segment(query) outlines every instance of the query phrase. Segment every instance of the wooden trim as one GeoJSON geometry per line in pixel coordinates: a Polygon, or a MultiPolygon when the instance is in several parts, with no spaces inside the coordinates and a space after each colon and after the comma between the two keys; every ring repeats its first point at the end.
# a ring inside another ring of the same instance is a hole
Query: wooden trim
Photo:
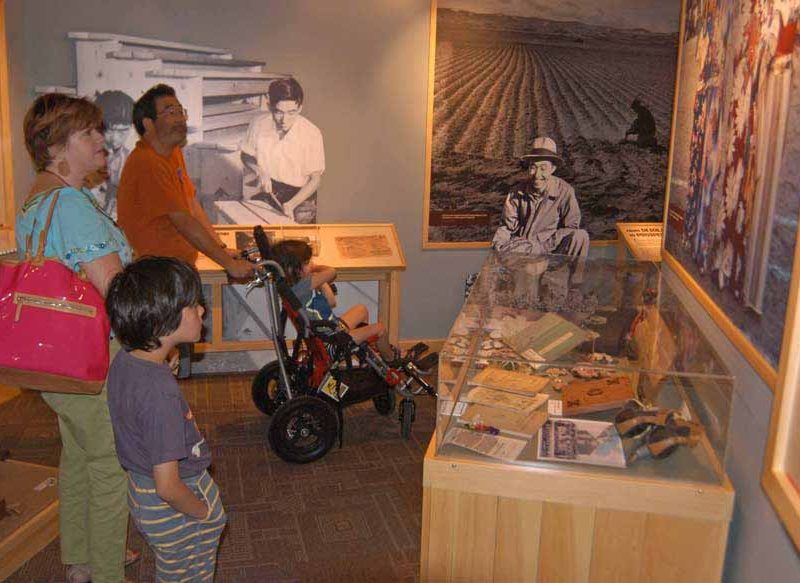
{"type": "MultiPolygon", "coordinates": [[[[448,244],[436,243],[430,243],[429,238],[430,198],[432,159],[432,143],[433,119],[435,68],[436,28],[437,0],[431,0],[429,51],[428,80],[426,126],[425,155],[424,167],[425,171],[424,180],[423,218],[422,239],[422,249],[454,248],[448,244]]],[[[455,244],[462,248],[461,244],[455,244]]]]}
{"type": "Polygon", "coordinates": [[[5,27],[5,0],[0,0],[0,175],[1,187],[3,192],[0,198],[0,229],[6,229],[13,230],[15,213],[15,207],[13,177],[13,163],[11,139],[9,92],[9,83],[8,60],[5,27]]]}
{"type": "Polygon", "coordinates": [[[683,48],[685,28],[686,4],[686,0],[682,0],[681,5],[679,25],[678,44],[674,89],[669,151],[666,175],[666,182],[664,206],[662,220],[663,226],[662,249],[662,259],[664,255],[668,223],[667,224],[671,186],[671,179],[674,156],[674,151],[676,136],[676,126],[678,105],[681,86],[680,87],[681,66],[683,55],[683,48]]]}
{"type": "Polygon", "coordinates": [[[194,344],[194,352],[199,353],[242,352],[245,351],[251,351],[274,350],[274,343],[270,340],[252,340],[246,341],[226,340],[221,340],[218,342],[204,342],[194,344]]]}
{"type": "Polygon", "coordinates": [[[502,464],[472,459],[449,458],[435,454],[436,435],[434,433],[424,460],[423,487],[508,497],[512,498],[601,507],[606,509],[666,515],[705,520],[730,521],[733,513],[734,491],[727,477],[719,484],[670,481],[606,474],[583,473],[578,470],[563,470],[549,467],[502,464]]]}
{"type": "MultiPolygon", "coordinates": [[[[666,248],[662,253],[662,259],[686,286],[712,319],[756,371],[768,387],[774,391],[777,383],[777,371],[744,334],[722,310],[702,287],[666,248]]],[[[784,334],[784,343],[786,340],[786,334],[784,334]]]]}
{"type": "Polygon", "coordinates": [[[792,484],[786,471],[786,460],[789,455],[797,455],[790,452],[789,443],[790,437],[797,432],[797,422],[800,417],[800,276],[800,229],[796,235],[795,252],[792,269],[792,277],[786,314],[778,377],[775,388],[769,432],[761,481],[763,487],[775,510],[798,550],[800,550],[800,493],[797,485],[792,484]]]}

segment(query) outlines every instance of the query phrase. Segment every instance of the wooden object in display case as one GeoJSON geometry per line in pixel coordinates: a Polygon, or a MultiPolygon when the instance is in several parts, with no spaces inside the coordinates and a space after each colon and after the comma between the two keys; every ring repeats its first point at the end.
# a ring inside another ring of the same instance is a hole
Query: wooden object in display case
{"type": "Polygon", "coordinates": [[[624,581],[646,581],[650,583],[705,583],[720,581],[734,497],[733,490],[726,476],[720,485],[636,478],[623,472],[604,474],[561,469],[553,465],[534,467],[436,455],[435,435],[424,458],[421,554],[421,582],[426,583],[503,583],[521,581],[544,583],[606,583],[624,581]]]}
{"type": "Polygon", "coordinates": [[[0,580],[4,580],[38,552],[58,536],[59,529],[58,520],[58,491],[57,482],[58,470],[55,468],[11,460],[0,462],[0,498],[5,500],[7,513],[0,521],[0,580]]]}
{"type": "Polygon", "coordinates": [[[564,389],[562,399],[562,410],[565,417],[617,408],[621,408],[629,399],[633,399],[635,395],[630,380],[627,376],[621,375],[596,379],[571,381],[564,389]]]}

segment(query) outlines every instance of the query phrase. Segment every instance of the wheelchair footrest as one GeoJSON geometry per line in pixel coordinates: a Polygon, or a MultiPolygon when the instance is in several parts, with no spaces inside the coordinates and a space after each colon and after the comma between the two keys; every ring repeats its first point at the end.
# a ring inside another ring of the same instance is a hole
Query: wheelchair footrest
{"type": "Polygon", "coordinates": [[[414,360],[414,365],[422,371],[429,371],[435,367],[438,363],[438,353],[434,352],[427,355],[419,360],[414,360]]]}
{"type": "Polygon", "coordinates": [[[417,359],[429,349],[429,346],[423,342],[418,342],[413,346],[406,351],[405,358],[408,360],[413,361],[417,359]]]}

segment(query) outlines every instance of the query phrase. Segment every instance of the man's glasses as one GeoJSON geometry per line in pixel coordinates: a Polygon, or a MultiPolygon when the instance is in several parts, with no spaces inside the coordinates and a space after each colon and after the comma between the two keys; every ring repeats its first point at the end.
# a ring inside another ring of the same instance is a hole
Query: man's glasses
{"type": "Polygon", "coordinates": [[[180,105],[174,105],[166,108],[157,113],[157,117],[165,114],[174,117],[182,116],[184,119],[188,119],[188,110],[180,105]]]}

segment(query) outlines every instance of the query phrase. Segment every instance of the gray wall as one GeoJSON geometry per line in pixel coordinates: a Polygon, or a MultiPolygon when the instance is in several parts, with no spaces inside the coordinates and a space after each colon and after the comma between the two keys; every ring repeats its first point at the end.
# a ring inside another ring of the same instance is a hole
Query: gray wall
{"type": "Polygon", "coordinates": [[[23,195],[31,174],[19,128],[35,85],[75,85],[75,49],[66,36],[69,31],[111,32],[225,48],[238,56],[266,60],[268,70],[293,73],[303,86],[306,94],[304,113],[321,128],[325,140],[327,168],[319,195],[319,222],[395,222],[409,266],[402,279],[401,339],[445,337],[462,301],[464,275],[479,268],[485,251],[422,251],[423,197],[430,2],[426,0],[302,0],[296,1],[220,0],[7,0],[7,30],[11,70],[11,107],[17,200],[23,195]]]}
{"type": "Polygon", "coordinates": [[[729,440],[725,466],[736,492],[736,501],[725,566],[725,581],[731,583],[787,583],[800,581],[800,558],[760,485],[773,398],[772,392],[723,333],[713,322],[704,309],[671,271],[664,267],[665,276],[735,377],[734,393],[729,431],[729,440]]]}
{"type": "MultiPolygon", "coordinates": [[[[295,74],[307,91],[306,114],[325,132],[327,167],[320,198],[320,222],[396,222],[409,267],[403,278],[402,338],[439,338],[445,336],[460,306],[464,275],[479,268],[485,251],[422,251],[421,242],[429,19],[429,0],[298,0],[294,1],[218,0],[79,0],[6,0],[6,21],[10,57],[11,105],[15,170],[18,198],[31,176],[19,128],[36,84],[73,84],[75,77],[74,49],[65,36],[68,31],[112,32],[222,47],[242,56],[267,60],[270,68],[295,74]]],[[[800,560],[759,485],[773,395],[680,284],[687,304],[737,377],[727,467],[738,496],[727,561],[726,581],[748,583],[756,581],[785,582],[800,580],[800,560]]]]}

